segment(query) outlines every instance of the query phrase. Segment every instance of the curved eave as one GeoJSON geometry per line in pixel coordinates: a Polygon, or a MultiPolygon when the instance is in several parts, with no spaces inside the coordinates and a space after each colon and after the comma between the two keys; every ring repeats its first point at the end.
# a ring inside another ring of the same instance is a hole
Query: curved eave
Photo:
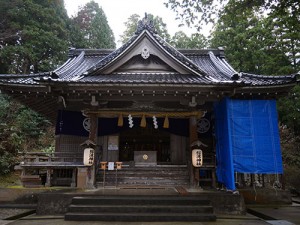
{"type": "MultiPolygon", "coordinates": [[[[89,87],[100,87],[102,88],[107,86],[112,87],[138,87],[142,88],[145,87],[172,87],[176,88],[181,87],[188,87],[195,88],[193,87],[204,88],[225,88],[242,87],[245,85],[241,82],[221,82],[217,83],[213,82],[209,82],[209,83],[189,81],[190,82],[184,81],[178,81],[170,83],[170,82],[147,81],[130,81],[132,82],[124,81],[114,81],[116,82],[109,81],[95,82],[91,81],[87,82],[63,81],[59,81],[54,83],[58,84],[56,85],[62,86],[75,87],[79,87],[79,86],[88,88],[89,87]]],[[[48,84],[51,85],[51,83],[48,84]]]]}
{"type": "Polygon", "coordinates": [[[14,79],[27,78],[32,78],[45,76],[49,76],[50,74],[50,72],[42,72],[42,73],[26,74],[0,74],[0,80],[14,79]]]}
{"type": "Polygon", "coordinates": [[[0,87],[15,87],[30,88],[45,88],[48,87],[44,84],[27,84],[11,83],[1,83],[0,81],[0,87]]]}
{"type": "Polygon", "coordinates": [[[39,86],[39,82],[35,80],[37,79],[46,78],[48,79],[50,76],[51,72],[44,72],[46,73],[28,74],[10,74],[0,75],[0,86],[26,86],[35,87],[39,86]]]}
{"type": "Polygon", "coordinates": [[[248,73],[241,72],[242,77],[256,78],[270,80],[290,80],[291,82],[295,82],[296,80],[296,78],[298,74],[286,75],[275,76],[265,75],[260,75],[248,73]]]}

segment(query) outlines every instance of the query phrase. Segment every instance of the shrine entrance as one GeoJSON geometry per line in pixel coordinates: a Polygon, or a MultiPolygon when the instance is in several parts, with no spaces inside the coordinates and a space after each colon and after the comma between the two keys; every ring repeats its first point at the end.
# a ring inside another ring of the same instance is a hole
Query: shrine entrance
{"type": "Polygon", "coordinates": [[[150,125],[144,128],[142,127],[134,127],[128,130],[120,132],[120,146],[119,157],[120,161],[136,161],[139,155],[143,153],[147,153],[145,157],[150,157],[153,155],[156,159],[151,159],[153,163],[155,160],[158,164],[165,163],[171,163],[170,137],[170,133],[166,131],[159,130],[150,125]]]}

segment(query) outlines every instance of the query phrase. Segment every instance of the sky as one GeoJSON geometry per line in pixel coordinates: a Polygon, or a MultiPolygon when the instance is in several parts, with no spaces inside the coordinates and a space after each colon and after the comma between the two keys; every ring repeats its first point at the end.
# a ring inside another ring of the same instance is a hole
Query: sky
{"type": "MultiPolygon", "coordinates": [[[[120,45],[118,42],[120,35],[124,33],[125,28],[124,24],[132,14],[138,14],[143,18],[146,12],[162,18],[167,25],[167,27],[169,34],[174,35],[174,33],[180,30],[184,32],[188,35],[196,32],[195,29],[184,27],[178,28],[179,21],[175,21],[176,13],[170,9],[166,8],[163,3],[167,0],[93,0],[101,6],[105,13],[108,20],[109,25],[113,31],[117,43],[115,44],[120,45]]],[[[69,16],[75,15],[78,11],[78,7],[86,4],[89,0],[64,0],[67,11],[69,16]]]]}

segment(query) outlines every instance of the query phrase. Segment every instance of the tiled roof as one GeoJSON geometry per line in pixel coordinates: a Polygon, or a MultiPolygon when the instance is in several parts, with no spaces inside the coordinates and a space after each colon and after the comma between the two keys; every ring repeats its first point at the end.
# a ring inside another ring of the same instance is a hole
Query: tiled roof
{"type": "Polygon", "coordinates": [[[254,86],[277,85],[295,82],[295,75],[281,76],[265,76],[246,73],[238,73],[229,65],[225,58],[219,57],[212,53],[212,51],[207,50],[198,55],[185,53],[187,58],[193,62],[198,67],[208,75],[206,76],[201,76],[194,74],[164,73],[120,73],[105,75],[101,74],[90,76],[85,75],[88,71],[104,59],[107,54],[100,54],[101,50],[99,50],[93,54],[85,54],[85,50],[81,50],[81,54],[75,54],[63,65],[52,72],[24,75],[4,74],[0,76],[0,84],[16,84],[37,85],[44,81],[58,82],[83,83],[99,83],[112,84],[116,83],[129,84],[135,83],[164,84],[216,84],[214,85],[238,82],[248,86],[249,85],[254,86]],[[233,80],[234,75],[238,78],[233,80]]]}
{"type": "Polygon", "coordinates": [[[239,73],[233,69],[225,59],[223,50],[219,49],[195,50],[177,50],[171,46],[155,33],[151,24],[145,23],[141,23],[135,35],[125,44],[117,50],[102,50],[80,49],[70,49],[69,54],[69,60],[64,64],[55,70],[50,72],[44,73],[24,75],[18,75],[6,74],[0,75],[0,85],[20,84],[21,85],[36,85],[41,84],[45,81],[54,83],[81,83],[88,84],[93,83],[110,84],[114,84],[118,83],[123,84],[176,84],[215,85],[221,84],[224,85],[230,85],[238,83],[245,86],[264,86],[288,84],[296,82],[296,75],[282,76],[266,76],[243,73],[239,73]],[[175,58],[180,63],[192,71],[190,74],[182,74],[174,72],[146,73],[141,72],[129,73],[114,73],[106,75],[101,72],[104,67],[111,63],[132,45],[142,35],[150,35],[159,47],[171,57],[175,58]]]}

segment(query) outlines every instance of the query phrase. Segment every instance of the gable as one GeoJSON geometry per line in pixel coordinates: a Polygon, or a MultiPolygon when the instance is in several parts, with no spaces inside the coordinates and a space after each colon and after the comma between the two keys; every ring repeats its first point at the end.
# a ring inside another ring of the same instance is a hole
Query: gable
{"type": "Polygon", "coordinates": [[[93,73],[93,75],[102,74],[110,74],[114,73],[132,71],[141,73],[154,72],[169,72],[183,74],[198,74],[199,76],[199,71],[193,70],[191,66],[194,63],[173,48],[172,51],[176,51],[176,57],[165,48],[169,47],[164,41],[160,42],[153,36],[155,35],[146,30],[144,30],[141,34],[136,37],[132,43],[125,48],[120,51],[116,56],[112,56],[105,65],[100,65],[103,67],[97,69],[93,73]]]}
{"type": "Polygon", "coordinates": [[[157,56],[153,55],[149,55],[149,57],[145,58],[140,55],[135,55],[130,59],[114,71],[114,73],[127,73],[125,72],[133,73],[137,73],[141,72],[145,73],[162,72],[176,72],[174,69],[163,61],[157,56]]]}

